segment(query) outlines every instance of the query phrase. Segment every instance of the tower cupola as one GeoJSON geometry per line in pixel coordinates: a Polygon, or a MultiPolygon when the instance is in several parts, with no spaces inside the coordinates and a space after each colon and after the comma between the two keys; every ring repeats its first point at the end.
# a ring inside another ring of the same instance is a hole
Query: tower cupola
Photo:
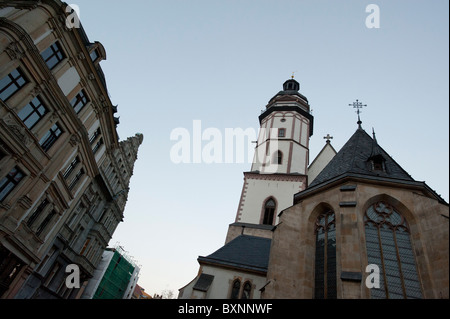
{"type": "Polygon", "coordinates": [[[313,117],[311,113],[309,103],[307,98],[299,92],[300,88],[300,83],[292,77],[283,83],[283,90],[278,92],[277,94],[270,99],[265,109],[259,117],[260,122],[261,124],[264,120],[273,115],[274,112],[291,112],[298,113],[307,119],[309,128],[309,137],[313,135],[313,117]]]}
{"type": "Polygon", "coordinates": [[[294,79],[288,79],[283,85],[283,89],[287,94],[287,91],[296,91],[292,93],[294,93],[299,91],[300,89],[300,84],[294,79]]]}

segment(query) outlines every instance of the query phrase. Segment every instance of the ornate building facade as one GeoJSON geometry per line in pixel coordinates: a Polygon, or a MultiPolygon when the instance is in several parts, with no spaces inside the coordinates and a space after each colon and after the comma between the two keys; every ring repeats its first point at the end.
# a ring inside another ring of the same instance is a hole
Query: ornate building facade
{"type": "Polygon", "coordinates": [[[251,172],[244,173],[244,184],[235,222],[230,224],[224,246],[207,256],[198,257],[200,268],[196,277],[179,291],[179,299],[257,299],[398,298],[449,298],[449,205],[424,182],[416,181],[379,146],[374,133],[372,137],[364,131],[360,119],[356,132],[337,153],[331,145],[329,136],[326,144],[311,164],[309,164],[309,139],[313,132],[313,120],[307,99],[299,91],[300,87],[297,81],[290,79],[284,83],[283,90],[270,100],[260,119],[261,127],[251,172]]]}
{"type": "Polygon", "coordinates": [[[132,175],[139,147],[143,141],[142,133],[119,142],[117,108],[110,100],[100,62],[106,58],[106,51],[100,42],[90,42],[81,24],[71,28],[67,21],[70,12],[66,4],[58,0],[38,1],[1,1],[0,6],[0,298],[80,298],[118,224],[122,221],[132,175]],[[69,289],[65,282],[67,276],[66,266],[70,264],[78,265],[80,272],[80,288],[69,289]]]}

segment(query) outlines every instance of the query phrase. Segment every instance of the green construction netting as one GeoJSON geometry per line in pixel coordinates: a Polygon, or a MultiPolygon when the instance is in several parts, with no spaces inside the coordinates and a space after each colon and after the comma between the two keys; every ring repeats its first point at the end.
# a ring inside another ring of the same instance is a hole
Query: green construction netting
{"type": "Polygon", "coordinates": [[[110,263],[98,287],[93,299],[122,299],[128,286],[131,277],[135,267],[116,251],[115,251],[110,263]]]}

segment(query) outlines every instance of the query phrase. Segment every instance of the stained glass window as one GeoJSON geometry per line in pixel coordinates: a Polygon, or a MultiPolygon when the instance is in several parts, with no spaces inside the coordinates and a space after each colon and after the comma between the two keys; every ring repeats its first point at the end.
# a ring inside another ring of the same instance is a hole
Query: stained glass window
{"type": "Polygon", "coordinates": [[[315,299],[333,299],[337,298],[337,289],[336,282],[337,278],[336,273],[336,234],[335,215],[333,211],[328,211],[323,213],[317,218],[315,226],[316,243],[315,266],[315,299]]]}
{"type": "Polygon", "coordinates": [[[243,289],[243,293],[242,294],[241,299],[250,299],[250,296],[252,287],[251,283],[247,281],[244,285],[243,289]]]}
{"type": "Polygon", "coordinates": [[[401,215],[390,205],[384,202],[379,202],[369,207],[364,217],[365,225],[365,230],[366,244],[369,264],[373,264],[378,266],[380,270],[380,288],[371,288],[371,299],[393,299],[422,298],[422,294],[411,243],[409,227],[405,218],[401,215]]]}

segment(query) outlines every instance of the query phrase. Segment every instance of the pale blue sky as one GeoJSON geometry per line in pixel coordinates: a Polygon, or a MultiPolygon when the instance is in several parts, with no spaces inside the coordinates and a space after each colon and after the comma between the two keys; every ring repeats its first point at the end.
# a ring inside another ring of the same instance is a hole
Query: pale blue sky
{"type": "Polygon", "coordinates": [[[358,99],[367,105],[362,114],[363,128],[368,132],[375,128],[379,144],[416,180],[425,182],[448,202],[449,196],[449,50],[449,9],[447,0],[420,1],[304,0],[224,0],[154,1],[132,0],[127,1],[73,0],[80,8],[81,21],[91,41],[100,41],[106,48],[107,60],[102,62],[112,102],[119,105],[120,124],[118,129],[121,140],[138,132],[144,133],[144,142],[139,152],[124,220],[119,226],[110,244],[119,241],[142,266],[139,283],[150,294],[171,290],[175,292],[194,278],[198,270],[197,256],[210,254],[223,245],[229,224],[234,222],[243,182],[243,172],[250,170],[251,164],[173,164],[170,158],[170,150],[176,142],[170,140],[171,131],[180,127],[192,131],[193,120],[201,120],[203,128],[214,127],[224,132],[225,128],[259,128],[258,116],[271,97],[281,90],[283,82],[295,71],[301,86],[300,92],[308,98],[315,118],[314,131],[310,146],[312,161],[324,144],[323,137],[329,133],[333,136],[332,144],[338,151],[356,130],[357,116],[348,104],[358,99]],[[380,6],[380,29],[366,29],[366,6],[372,3],[380,6]]]}

